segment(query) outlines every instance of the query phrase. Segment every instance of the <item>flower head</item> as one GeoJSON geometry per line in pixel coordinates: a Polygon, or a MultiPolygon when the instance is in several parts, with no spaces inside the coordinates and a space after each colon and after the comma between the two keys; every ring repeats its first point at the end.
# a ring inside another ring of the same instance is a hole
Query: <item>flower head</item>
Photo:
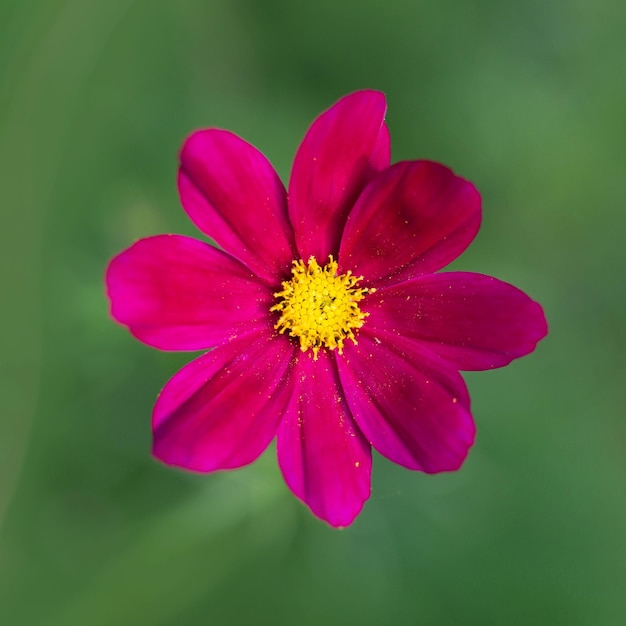
{"type": "Polygon", "coordinates": [[[386,105],[383,93],[362,90],[341,99],[313,122],[296,155],[287,192],[268,160],[252,146],[228,131],[213,129],[197,131],[188,138],[181,151],[178,184],[183,207],[195,225],[221,247],[175,234],[142,239],[111,260],[106,277],[113,317],[144,343],[165,350],[211,350],[187,365],[167,383],[153,411],[154,455],[165,463],[200,473],[240,467],[254,461],[276,436],[279,464],[288,487],[318,516],[334,526],[350,525],[370,495],[371,447],[400,466],[431,473],[459,469],[473,443],[475,431],[467,389],[458,371],[497,368],[532,351],[548,330],[541,307],[517,288],[489,276],[461,272],[435,273],[461,254],[477,234],[481,217],[480,197],[473,185],[435,162],[413,161],[390,164],[389,134],[384,121],[386,105]]]}

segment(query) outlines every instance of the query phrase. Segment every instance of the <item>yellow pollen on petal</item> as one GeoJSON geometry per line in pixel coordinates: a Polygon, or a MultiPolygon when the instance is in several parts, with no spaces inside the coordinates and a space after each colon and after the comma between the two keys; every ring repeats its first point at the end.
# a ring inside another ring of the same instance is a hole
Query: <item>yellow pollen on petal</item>
{"type": "Polygon", "coordinates": [[[354,331],[362,327],[365,319],[369,314],[360,310],[358,303],[369,293],[373,293],[376,289],[355,287],[364,278],[352,275],[351,271],[337,275],[338,265],[331,255],[327,264],[321,267],[312,255],[305,266],[304,260],[293,261],[292,279],[282,282],[282,291],[274,294],[278,301],[269,311],[280,312],[280,317],[274,328],[282,334],[287,332],[291,337],[298,338],[302,352],[313,349],[314,359],[317,361],[319,350],[323,347],[342,353],[345,339],[350,339],[356,344],[354,331]]]}

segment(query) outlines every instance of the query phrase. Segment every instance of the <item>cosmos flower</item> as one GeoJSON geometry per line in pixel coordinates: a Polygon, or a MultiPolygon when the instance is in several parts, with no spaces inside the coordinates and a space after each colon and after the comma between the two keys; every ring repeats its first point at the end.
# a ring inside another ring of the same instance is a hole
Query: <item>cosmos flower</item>
{"type": "Polygon", "coordinates": [[[438,163],[407,160],[390,166],[390,140],[385,122],[386,102],[382,92],[360,91],[343,98],[315,120],[297,151],[287,192],[271,164],[258,150],[228,130],[198,130],[187,139],[181,151],[178,185],[183,207],[194,224],[220,246],[179,235],[161,235],[140,240],[111,260],[106,276],[112,316],[142,342],[162,350],[210,350],[177,372],[160,393],[153,414],[153,455],[163,463],[199,473],[236,468],[252,463],[276,437],[278,462],[288,487],[319,517],[333,526],[349,526],[370,496],[372,450],[409,469],[430,473],[458,470],[476,436],[469,396],[459,371],[498,368],[532,351],[548,330],[541,307],[517,288],[486,275],[461,272],[436,273],[467,249],[481,222],[481,198],[473,185],[438,163]]]}

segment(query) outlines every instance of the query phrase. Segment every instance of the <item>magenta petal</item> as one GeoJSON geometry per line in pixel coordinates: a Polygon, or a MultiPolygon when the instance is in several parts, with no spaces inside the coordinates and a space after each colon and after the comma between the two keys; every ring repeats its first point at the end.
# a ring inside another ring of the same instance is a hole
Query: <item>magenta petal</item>
{"type": "Polygon", "coordinates": [[[359,194],[372,176],[390,164],[390,147],[389,134],[384,121],[386,106],[384,94],[376,91],[367,90],[354,93],[343,98],[316,119],[308,131],[295,157],[289,187],[289,215],[295,231],[298,249],[302,258],[307,259],[312,255],[323,263],[331,253],[336,256],[343,227],[348,214],[359,194]]]}
{"type": "Polygon", "coordinates": [[[234,134],[224,130],[211,129],[195,132],[186,141],[181,151],[178,184],[183,207],[198,228],[212,238],[225,250],[243,262],[258,275],[274,283],[277,275],[288,273],[291,261],[296,257],[292,231],[288,220],[285,189],[269,161],[255,148],[234,134]]]}
{"type": "Polygon", "coordinates": [[[140,240],[112,260],[107,271],[106,280],[112,315],[117,321],[127,326],[134,335],[146,344],[165,350],[199,350],[211,347],[243,332],[269,324],[269,309],[273,299],[271,290],[244,266],[228,255],[204,242],[178,235],[163,235],[140,240]]]}
{"type": "Polygon", "coordinates": [[[479,370],[502,367],[514,359],[532,352],[547,332],[547,324],[541,306],[516,287],[491,277],[473,273],[452,272],[425,276],[380,290],[367,298],[365,307],[371,315],[367,319],[368,328],[381,329],[425,342],[429,349],[451,362],[456,368],[466,370],[479,370]]]}
{"type": "Polygon", "coordinates": [[[341,243],[339,259],[340,266],[352,270],[354,274],[366,276],[369,284],[384,284],[401,281],[421,274],[435,271],[445,266],[461,254],[471,242],[479,229],[481,217],[481,203],[479,194],[471,183],[455,175],[447,167],[428,161],[414,161],[395,164],[378,175],[365,189],[349,216],[341,243]]]}
{"type": "Polygon", "coordinates": [[[348,409],[338,377],[334,360],[326,351],[321,351],[318,360],[314,361],[309,353],[299,356],[292,375],[298,383],[278,432],[277,446],[278,460],[286,482],[295,495],[308,505],[314,514],[336,527],[349,525],[359,513],[370,494],[371,464],[371,451],[370,446],[359,431],[348,409]]]}
{"type": "Polygon", "coordinates": [[[274,436],[292,391],[287,384],[289,363],[293,353],[290,344],[267,333],[257,333],[219,347],[188,364],[170,380],[160,394],[153,413],[153,454],[164,463],[199,472],[240,467],[252,462],[264,451],[274,436]]]}
{"type": "Polygon", "coordinates": [[[475,429],[471,414],[469,397],[462,376],[447,363],[411,341],[397,336],[383,335],[372,337],[362,331],[358,345],[346,345],[343,359],[338,360],[340,376],[350,409],[360,429],[378,452],[394,462],[411,469],[432,473],[457,470],[463,462],[474,440],[475,429]]]}

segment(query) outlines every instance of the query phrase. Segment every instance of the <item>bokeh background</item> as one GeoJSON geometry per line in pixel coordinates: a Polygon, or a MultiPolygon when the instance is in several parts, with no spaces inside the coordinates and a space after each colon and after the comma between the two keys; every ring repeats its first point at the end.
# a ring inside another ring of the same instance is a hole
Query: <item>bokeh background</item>
{"type": "Polygon", "coordinates": [[[626,623],[626,505],[625,339],[626,5],[620,0],[439,0],[319,0],[299,3],[292,0],[1,0],[0,5],[0,180],[2,249],[0,471],[0,623],[9,626],[343,625],[618,626],[626,623]],[[150,412],[160,387],[191,355],[158,352],[141,345],[109,319],[102,279],[107,260],[138,237],[165,232],[196,234],[180,208],[175,183],[178,147],[192,129],[211,126],[230,128],[261,149],[287,181],[293,154],[311,119],[345,93],[365,86],[386,91],[394,161],[413,158],[437,159],[474,181],[484,196],[484,225],[475,243],[455,267],[492,274],[520,286],[545,305],[552,332],[533,355],[502,370],[467,375],[479,436],[465,467],[455,474],[424,477],[375,458],[372,498],[352,528],[337,532],[313,517],[285,488],[271,450],[249,469],[209,476],[192,476],[157,465],[150,457],[150,412]]]}

